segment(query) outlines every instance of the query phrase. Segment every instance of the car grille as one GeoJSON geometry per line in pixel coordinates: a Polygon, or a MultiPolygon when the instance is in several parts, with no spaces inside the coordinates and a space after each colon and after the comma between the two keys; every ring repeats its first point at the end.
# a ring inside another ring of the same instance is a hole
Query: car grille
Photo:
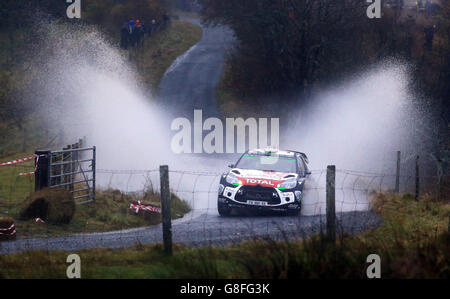
{"type": "Polygon", "coordinates": [[[246,202],[247,200],[264,201],[270,204],[277,204],[281,203],[281,201],[276,190],[274,188],[270,188],[258,186],[243,186],[238,192],[235,197],[235,200],[241,202],[246,202]]]}

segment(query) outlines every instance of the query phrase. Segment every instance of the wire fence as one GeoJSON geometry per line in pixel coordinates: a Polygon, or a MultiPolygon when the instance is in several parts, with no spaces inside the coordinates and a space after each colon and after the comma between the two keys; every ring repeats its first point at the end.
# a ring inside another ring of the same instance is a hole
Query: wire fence
{"type": "MultiPolygon", "coordinates": [[[[64,249],[69,250],[100,247],[121,248],[143,243],[155,243],[163,241],[163,232],[161,224],[160,169],[140,170],[114,170],[98,169],[96,186],[101,200],[78,209],[71,224],[63,228],[54,225],[16,220],[17,240],[12,242],[0,242],[0,254],[37,249],[64,249]]],[[[172,196],[171,231],[173,242],[192,246],[223,245],[241,242],[245,240],[264,239],[281,240],[303,238],[326,231],[327,221],[327,169],[312,170],[304,184],[300,216],[287,216],[282,212],[266,212],[255,209],[235,209],[229,218],[219,216],[217,207],[219,182],[223,173],[169,169],[169,185],[172,196]]],[[[371,209],[378,193],[394,193],[398,181],[399,193],[426,194],[444,201],[450,190],[450,177],[446,175],[432,157],[426,156],[418,160],[416,154],[402,154],[401,158],[384,159],[380,165],[389,171],[384,173],[373,171],[360,171],[338,168],[335,173],[334,194],[334,205],[336,216],[336,233],[341,234],[357,234],[380,226],[381,218],[371,209]]],[[[35,180],[32,173],[35,168],[33,158],[19,163],[0,163],[0,216],[9,216],[16,219],[22,204],[28,195],[34,191],[35,180]]]]}
{"type": "MultiPolygon", "coordinates": [[[[326,185],[327,170],[314,170],[306,181],[303,194],[301,216],[287,216],[281,212],[260,212],[252,209],[235,211],[230,217],[220,217],[217,210],[218,186],[222,173],[169,170],[169,184],[172,197],[172,217],[177,219],[172,220],[171,231],[173,242],[194,246],[222,246],[256,239],[289,240],[308,237],[326,231],[327,194],[326,185]],[[175,207],[183,202],[189,206],[189,211],[177,211],[175,207]]],[[[109,226],[97,227],[98,232],[92,232],[87,225],[73,232],[67,229],[59,234],[54,232],[55,226],[49,226],[34,235],[21,236],[21,232],[18,228],[18,241],[0,243],[0,255],[27,250],[77,250],[91,248],[122,248],[140,244],[163,242],[163,231],[160,225],[146,225],[145,220],[136,227],[125,225],[108,232],[109,226]]],[[[358,234],[380,226],[381,220],[377,214],[371,211],[373,200],[377,193],[392,193],[395,187],[396,174],[376,173],[341,169],[337,169],[335,183],[336,234],[358,234]]],[[[160,169],[146,170],[110,170],[98,169],[97,188],[106,200],[86,205],[88,209],[95,210],[99,215],[103,209],[106,214],[110,202],[122,201],[118,219],[142,217],[144,213],[154,215],[160,220],[160,213],[131,208],[131,204],[137,202],[145,206],[149,194],[160,194],[160,169]]],[[[32,176],[22,177],[16,175],[9,181],[2,181],[2,195],[1,206],[2,212],[13,217],[18,209],[12,205],[21,203],[17,199],[34,190],[32,176]]],[[[415,175],[400,175],[401,192],[415,192],[415,175]]],[[[434,193],[437,176],[423,176],[419,177],[422,184],[421,193],[434,193]]],[[[28,166],[22,165],[14,165],[7,170],[9,175],[25,171],[28,166]]],[[[447,194],[450,186],[442,186],[447,194]]],[[[159,207],[160,203],[153,201],[153,205],[159,207]]],[[[105,218],[106,222],[115,220],[105,218]]]]}

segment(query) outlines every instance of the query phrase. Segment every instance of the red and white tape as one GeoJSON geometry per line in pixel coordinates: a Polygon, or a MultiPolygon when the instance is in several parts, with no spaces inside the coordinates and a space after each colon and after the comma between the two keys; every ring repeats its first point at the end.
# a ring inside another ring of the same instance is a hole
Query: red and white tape
{"type": "Polygon", "coordinates": [[[19,173],[19,176],[21,176],[34,175],[35,173],[35,171],[31,171],[33,172],[19,173]]]}
{"type": "Polygon", "coordinates": [[[31,160],[35,158],[36,158],[35,167],[34,171],[31,172],[19,173],[19,176],[34,175],[37,170],[37,168],[39,157],[46,156],[44,155],[34,155],[32,156],[31,156],[19,159],[6,162],[0,164],[0,166],[4,166],[11,165],[27,161],[31,160]]]}
{"type": "Polygon", "coordinates": [[[8,228],[0,228],[0,235],[8,235],[12,236],[12,235],[16,234],[16,232],[14,224],[13,224],[8,228]],[[9,230],[14,230],[11,232],[5,232],[7,231],[11,231],[9,230]]]}
{"type": "Polygon", "coordinates": [[[8,231],[14,228],[15,227],[13,223],[9,228],[0,228],[0,231],[8,231]]]}
{"type": "Polygon", "coordinates": [[[11,231],[13,232],[7,233],[1,233],[0,231],[0,235],[8,235],[12,236],[16,234],[16,230],[11,231]]]}
{"type": "Polygon", "coordinates": [[[15,164],[23,162],[34,159],[36,155],[34,155],[32,156],[23,158],[15,160],[10,161],[8,162],[0,163],[0,166],[3,166],[15,164]]]}
{"type": "Polygon", "coordinates": [[[30,172],[23,173],[19,173],[19,176],[34,175],[36,173],[38,165],[39,157],[41,156],[37,155],[36,156],[35,168],[34,171],[30,172]]]}
{"type": "Polygon", "coordinates": [[[138,201],[138,204],[136,204],[130,203],[130,209],[132,209],[136,211],[136,214],[141,210],[154,212],[161,213],[161,208],[153,206],[142,205],[140,201],[138,201]]]}

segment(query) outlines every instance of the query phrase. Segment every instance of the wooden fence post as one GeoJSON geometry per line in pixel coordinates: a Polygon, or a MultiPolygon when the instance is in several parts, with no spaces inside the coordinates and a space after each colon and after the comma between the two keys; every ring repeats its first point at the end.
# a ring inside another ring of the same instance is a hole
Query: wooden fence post
{"type": "Polygon", "coordinates": [[[450,243],[450,214],[449,212],[448,219],[448,230],[447,235],[447,239],[450,243]]]}
{"type": "Polygon", "coordinates": [[[419,199],[420,189],[420,185],[419,168],[419,157],[417,154],[415,162],[415,200],[418,201],[419,199]]]}
{"type": "MultiPolygon", "coordinates": [[[[62,184],[65,184],[70,182],[70,176],[66,176],[71,172],[71,163],[69,164],[62,164],[61,167],[61,171],[60,175],[64,175],[60,177],[60,179],[62,184]]],[[[69,160],[71,159],[71,152],[67,152],[62,154],[62,158],[61,163],[70,162],[69,160]]],[[[68,144],[64,150],[68,150],[72,149],[72,145],[68,144]]],[[[70,185],[67,185],[63,187],[70,190],[70,185]]]]}
{"type": "Polygon", "coordinates": [[[37,156],[35,159],[35,163],[37,163],[36,171],[35,176],[35,191],[37,191],[49,186],[50,183],[49,178],[49,162],[50,156],[49,158],[50,151],[46,150],[38,150],[34,152],[37,156]]]}
{"type": "MultiPolygon", "coordinates": [[[[439,202],[442,198],[442,182],[443,168],[443,164],[441,159],[437,159],[437,198],[439,202]]],[[[449,231],[449,236],[450,234],[450,229],[449,231]]],[[[450,226],[450,223],[449,224],[450,226]]]]}
{"type": "Polygon", "coordinates": [[[95,203],[96,197],[96,146],[93,146],[92,149],[92,162],[91,166],[92,172],[92,180],[93,178],[92,185],[92,199],[95,203]]]}
{"type": "Polygon", "coordinates": [[[399,151],[397,151],[397,156],[396,173],[395,191],[395,193],[399,193],[400,181],[400,170],[401,156],[401,152],[399,151]]]}
{"type": "Polygon", "coordinates": [[[327,166],[326,187],[326,224],[327,238],[330,242],[335,243],[336,241],[336,225],[335,202],[335,174],[336,170],[334,165],[330,165],[332,166],[327,166]]]}
{"type": "Polygon", "coordinates": [[[171,197],[169,185],[169,171],[167,165],[162,165],[164,166],[160,166],[160,191],[161,195],[162,217],[162,224],[163,234],[164,250],[167,255],[172,256],[172,241],[171,220],[170,197],[171,197]]]}
{"type": "Polygon", "coordinates": [[[448,219],[448,226],[447,239],[449,243],[450,241],[450,214],[449,212],[448,219]]]}

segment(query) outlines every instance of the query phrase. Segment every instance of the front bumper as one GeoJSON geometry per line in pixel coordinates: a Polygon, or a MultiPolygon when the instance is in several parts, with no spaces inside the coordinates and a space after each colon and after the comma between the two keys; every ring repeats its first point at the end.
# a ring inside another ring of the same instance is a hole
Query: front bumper
{"type": "Polygon", "coordinates": [[[249,186],[227,186],[221,185],[219,188],[218,202],[222,205],[232,208],[244,208],[262,210],[280,211],[295,210],[301,210],[302,190],[290,190],[282,191],[276,188],[251,187],[249,186]]]}
{"type": "Polygon", "coordinates": [[[219,203],[229,208],[243,209],[258,210],[270,211],[279,212],[283,212],[291,210],[301,210],[301,203],[293,203],[281,205],[273,206],[262,206],[246,204],[233,201],[226,198],[222,196],[219,196],[219,203]]]}

